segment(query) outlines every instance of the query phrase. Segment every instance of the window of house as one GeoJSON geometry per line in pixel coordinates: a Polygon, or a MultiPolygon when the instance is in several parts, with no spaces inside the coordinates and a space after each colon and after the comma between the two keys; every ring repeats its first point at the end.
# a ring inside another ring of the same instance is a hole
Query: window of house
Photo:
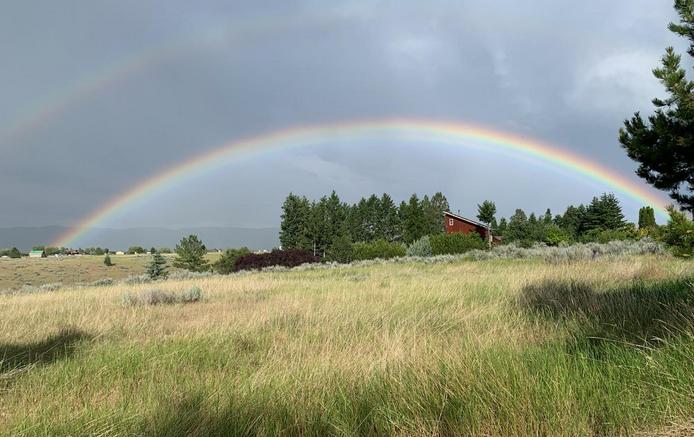
{"type": "Polygon", "coordinates": [[[453,226],[454,222],[454,221],[453,219],[449,219],[449,226],[453,226]]]}

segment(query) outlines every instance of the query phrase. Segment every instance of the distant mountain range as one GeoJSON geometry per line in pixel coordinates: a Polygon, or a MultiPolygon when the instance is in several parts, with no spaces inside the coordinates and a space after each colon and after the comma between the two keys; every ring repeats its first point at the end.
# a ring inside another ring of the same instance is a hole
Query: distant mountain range
{"type": "MultiPolygon", "coordinates": [[[[252,249],[271,249],[279,245],[279,228],[205,227],[196,227],[175,229],[151,227],[149,228],[128,228],[124,229],[96,228],[87,233],[80,241],[81,248],[96,247],[108,248],[112,250],[124,250],[131,246],[154,247],[168,247],[173,249],[182,237],[192,234],[197,235],[205,244],[209,248],[225,248],[246,246],[252,249]]],[[[0,248],[7,248],[16,247],[22,251],[29,251],[33,246],[48,245],[58,237],[70,231],[70,227],[56,226],[46,226],[42,227],[14,227],[0,228],[0,248]]]]}

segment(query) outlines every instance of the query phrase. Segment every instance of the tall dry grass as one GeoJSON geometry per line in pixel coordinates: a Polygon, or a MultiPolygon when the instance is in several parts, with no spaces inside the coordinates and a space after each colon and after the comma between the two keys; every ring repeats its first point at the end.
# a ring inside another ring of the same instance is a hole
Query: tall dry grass
{"type": "Polygon", "coordinates": [[[433,264],[410,262],[190,279],[156,283],[159,289],[178,294],[197,286],[203,290],[203,301],[189,304],[123,306],[123,295],[147,291],[152,285],[119,285],[0,297],[0,428],[5,434],[224,435],[431,435],[626,434],[686,421],[694,412],[694,350],[691,277],[694,273],[691,263],[665,257],[641,256],[555,264],[534,260],[498,260],[433,264]],[[645,331],[629,338],[608,326],[636,320],[645,331]],[[669,312],[639,310],[662,305],[676,305],[677,317],[659,322],[669,312]],[[576,283],[578,304],[557,313],[553,309],[572,294],[576,283]],[[599,307],[606,314],[596,320],[589,312],[599,307]],[[626,306],[621,318],[619,305],[626,306]]]}

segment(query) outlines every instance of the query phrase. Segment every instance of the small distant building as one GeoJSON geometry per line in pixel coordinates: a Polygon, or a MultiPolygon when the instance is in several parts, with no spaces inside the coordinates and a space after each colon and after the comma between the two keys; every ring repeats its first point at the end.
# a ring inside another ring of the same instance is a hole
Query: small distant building
{"type": "Polygon", "coordinates": [[[116,251],[115,254],[118,255],[125,255],[125,252],[123,251],[116,251]]]}
{"type": "MultiPolygon", "coordinates": [[[[461,233],[467,234],[471,232],[476,232],[481,236],[483,240],[487,241],[489,237],[488,233],[491,233],[487,226],[487,225],[447,211],[448,212],[444,212],[445,226],[446,234],[461,233]]],[[[492,242],[497,243],[501,241],[500,238],[492,235],[492,242]]]]}
{"type": "Polygon", "coordinates": [[[44,251],[45,250],[31,250],[29,253],[29,257],[32,258],[41,258],[45,256],[44,251]]]}

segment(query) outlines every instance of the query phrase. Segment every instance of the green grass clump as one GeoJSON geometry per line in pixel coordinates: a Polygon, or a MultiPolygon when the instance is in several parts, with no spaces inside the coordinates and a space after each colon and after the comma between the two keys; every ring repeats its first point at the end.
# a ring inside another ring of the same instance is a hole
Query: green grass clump
{"type": "Polygon", "coordinates": [[[198,287],[191,287],[179,293],[158,289],[147,289],[133,293],[127,293],[122,296],[123,305],[129,306],[144,305],[174,304],[181,303],[194,303],[202,300],[202,290],[198,287]]]}

